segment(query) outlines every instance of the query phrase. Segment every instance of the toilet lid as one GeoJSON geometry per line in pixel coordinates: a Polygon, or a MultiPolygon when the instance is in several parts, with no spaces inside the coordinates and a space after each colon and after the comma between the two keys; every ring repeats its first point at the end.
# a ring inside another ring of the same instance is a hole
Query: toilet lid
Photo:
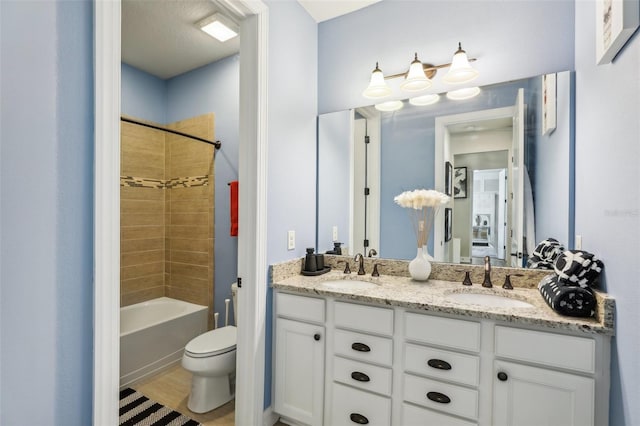
{"type": "Polygon", "coordinates": [[[225,326],[202,334],[193,339],[186,345],[185,350],[187,352],[192,356],[197,357],[202,357],[211,356],[231,351],[236,348],[236,326],[225,326]]]}

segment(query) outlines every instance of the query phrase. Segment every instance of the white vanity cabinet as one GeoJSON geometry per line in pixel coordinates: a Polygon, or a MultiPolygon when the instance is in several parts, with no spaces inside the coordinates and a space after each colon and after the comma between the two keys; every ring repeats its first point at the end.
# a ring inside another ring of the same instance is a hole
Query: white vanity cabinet
{"type": "Polygon", "coordinates": [[[542,424],[576,426],[600,424],[595,421],[597,403],[596,394],[596,339],[585,337],[570,336],[545,332],[495,326],[495,350],[493,396],[493,424],[497,426],[504,425],[529,425],[534,426],[542,424]]]}
{"type": "Polygon", "coordinates": [[[330,297],[324,299],[290,294],[276,291],[275,412],[302,425],[407,425],[478,426],[567,425],[583,426],[608,424],[610,336],[602,334],[562,330],[487,319],[338,300],[330,297]]]}
{"type": "Polygon", "coordinates": [[[293,421],[308,425],[319,426],[323,424],[323,418],[325,363],[325,300],[282,293],[276,293],[275,346],[275,391],[274,401],[275,411],[293,421]]]}

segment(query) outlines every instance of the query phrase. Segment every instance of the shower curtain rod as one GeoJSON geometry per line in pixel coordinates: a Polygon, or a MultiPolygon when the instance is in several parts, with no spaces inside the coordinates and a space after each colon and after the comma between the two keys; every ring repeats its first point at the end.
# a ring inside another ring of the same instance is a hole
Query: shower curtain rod
{"type": "Polygon", "coordinates": [[[219,140],[214,142],[206,139],[191,135],[178,131],[142,122],[137,121],[126,117],[121,117],[121,121],[122,121],[154,129],[168,132],[174,134],[192,139],[206,143],[214,146],[216,150],[221,148],[221,143],[219,140]]]}

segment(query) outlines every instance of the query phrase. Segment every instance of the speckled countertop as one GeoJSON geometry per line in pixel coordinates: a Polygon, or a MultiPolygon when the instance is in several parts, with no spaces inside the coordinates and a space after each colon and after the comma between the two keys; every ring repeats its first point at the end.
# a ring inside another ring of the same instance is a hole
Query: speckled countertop
{"type": "MultiPolygon", "coordinates": [[[[561,330],[609,335],[614,335],[613,317],[615,306],[615,300],[604,293],[596,292],[598,306],[595,318],[576,318],[559,315],[546,304],[536,287],[532,287],[525,276],[519,288],[514,280],[514,290],[505,290],[494,279],[494,288],[482,288],[481,281],[473,279],[477,274],[472,273],[473,286],[462,286],[460,282],[456,282],[440,279],[439,273],[425,282],[416,282],[401,273],[402,266],[398,265],[392,276],[382,273],[380,277],[373,277],[369,274],[358,276],[352,267],[352,274],[344,274],[341,267],[319,276],[304,276],[300,274],[301,260],[296,260],[275,265],[271,267],[272,286],[276,289],[304,294],[325,296],[343,300],[393,306],[478,318],[482,318],[521,324],[542,326],[561,330]],[[490,307],[453,301],[446,296],[460,292],[501,295],[526,302],[534,306],[525,308],[490,307]],[[341,286],[331,287],[323,283],[334,280],[358,280],[373,283],[376,287],[363,289],[348,288],[341,286]]],[[[326,262],[333,267],[341,257],[326,262]]],[[[536,275],[528,280],[538,279],[539,271],[535,271],[536,275]]],[[[478,268],[468,264],[466,268],[478,268]]],[[[526,270],[516,271],[527,274],[526,270]]],[[[513,268],[500,268],[508,271],[513,268]]],[[[390,263],[383,260],[378,263],[390,263]]],[[[365,270],[370,271],[372,267],[365,270]]]]}

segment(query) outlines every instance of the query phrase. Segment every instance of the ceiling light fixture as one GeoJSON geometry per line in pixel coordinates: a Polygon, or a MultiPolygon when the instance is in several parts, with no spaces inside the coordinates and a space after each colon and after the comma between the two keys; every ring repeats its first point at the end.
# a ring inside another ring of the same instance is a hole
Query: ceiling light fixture
{"type": "Polygon", "coordinates": [[[197,23],[198,27],[203,31],[221,42],[224,42],[237,36],[239,30],[237,25],[233,21],[218,12],[213,15],[205,18],[197,23]]]}
{"type": "Polygon", "coordinates": [[[402,101],[398,100],[394,101],[389,101],[378,104],[374,106],[377,110],[385,112],[390,112],[395,111],[401,109],[404,105],[402,101]]]}
{"type": "Polygon", "coordinates": [[[460,84],[468,82],[474,79],[478,76],[478,71],[471,67],[469,64],[477,59],[468,59],[466,53],[461,47],[460,42],[458,49],[455,53],[451,63],[436,65],[421,62],[418,58],[416,53],[408,71],[401,73],[388,76],[384,76],[376,61],[376,66],[372,73],[369,85],[362,93],[363,96],[370,99],[378,99],[383,98],[392,94],[392,90],[384,80],[402,77],[405,79],[400,86],[401,89],[408,92],[416,92],[426,90],[432,86],[432,79],[436,74],[438,69],[450,67],[450,69],[443,79],[444,82],[451,84],[460,84]]]}
{"type": "Polygon", "coordinates": [[[424,95],[416,97],[410,98],[409,101],[410,104],[416,106],[425,106],[434,104],[438,102],[440,98],[441,97],[437,94],[426,94],[428,95],[424,95]]]}

